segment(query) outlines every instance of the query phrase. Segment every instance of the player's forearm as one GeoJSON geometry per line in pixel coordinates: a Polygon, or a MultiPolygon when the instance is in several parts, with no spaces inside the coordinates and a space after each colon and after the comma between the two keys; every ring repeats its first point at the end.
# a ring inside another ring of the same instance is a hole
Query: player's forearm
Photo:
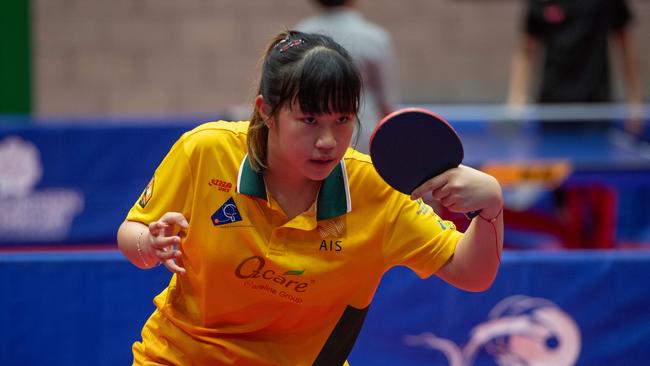
{"type": "Polygon", "coordinates": [[[124,221],[121,225],[118,231],[117,238],[118,247],[127,259],[136,266],[143,269],[150,268],[155,261],[149,263],[139,244],[138,240],[142,240],[142,238],[148,231],[148,227],[142,223],[130,221],[124,221]]]}
{"type": "Polygon", "coordinates": [[[495,216],[487,216],[488,212],[482,212],[480,217],[474,218],[457,246],[453,257],[446,271],[451,283],[457,287],[469,291],[483,291],[489,289],[497,274],[503,247],[503,215],[499,206],[497,213],[489,213],[495,216]]]}

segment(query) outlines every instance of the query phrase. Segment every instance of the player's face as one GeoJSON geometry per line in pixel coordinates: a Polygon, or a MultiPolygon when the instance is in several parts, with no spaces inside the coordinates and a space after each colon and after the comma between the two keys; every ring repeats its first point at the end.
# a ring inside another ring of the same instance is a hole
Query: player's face
{"type": "Polygon", "coordinates": [[[269,163],[274,164],[270,169],[280,169],[289,174],[298,174],[310,180],[317,181],[325,179],[342,158],[350,143],[355,125],[355,114],[336,113],[320,114],[316,115],[303,113],[297,104],[290,107],[282,107],[276,118],[272,118],[269,135],[269,163]]]}

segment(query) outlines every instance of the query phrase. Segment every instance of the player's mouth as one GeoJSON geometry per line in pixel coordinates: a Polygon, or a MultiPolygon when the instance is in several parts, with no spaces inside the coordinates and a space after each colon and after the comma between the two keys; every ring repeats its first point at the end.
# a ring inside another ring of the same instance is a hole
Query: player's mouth
{"type": "Polygon", "coordinates": [[[335,159],[329,158],[325,158],[327,159],[310,159],[310,162],[317,165],[328,165],[334,162],[335,159]]]}

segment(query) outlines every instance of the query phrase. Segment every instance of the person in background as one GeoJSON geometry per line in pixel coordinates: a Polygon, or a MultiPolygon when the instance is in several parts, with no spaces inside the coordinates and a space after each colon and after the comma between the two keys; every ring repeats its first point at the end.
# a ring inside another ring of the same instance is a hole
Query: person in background
{"type": "Polygon", "coordinates": [[[585,103],[608,103],[613,101],[610,73],[609,40],[614,40],[620,55],[625,83],[625,95],[630,108],[627,127],[631,132],[640,133],[642,128],[642,103],[641,80],[636,49],[630,33],[632,14],[626,0],[596,0],[582,1],[560,0],[528,0],[521,41],[513,56],[507,105],[517,110],[528,102],[533,82],[533,71],[540,69],[535,65],[543,56],[539,86],[535,102],[546,104],[585,103]]]}
{"type": "Polygon", "coordinates": [[[394,110],[397,103],[395,84],[396,75],[395,68],[395,54],[390,35],[385,29],[366,20],[356,7],[356,0],[316,0],[321,10],[319,14],[299,22],[295,28],[300,31],[326,34],[345,47],[355,60],[361,73],[364,86],[359,116],[361,123],[361,128],[355,148],[364,153],[368,152],[369,139],[375,126],[380,119],[394,110]]]}
{"type": "MultiPolygon", "coordinates": [[[[610,40],[618,51],[625,84],[625,97],[629,107],[624,126],[635,139],[641,137],[644,128],[640,70],[631,30],[632,14],[626,0],[528,0],[523,25],[523,36],[512,57],[511,73],[507,104],[515,114],[529,101],[529,94],[536,94],[534,101],[540,104],[573,104],[610,103],[614,101],[611,79],[610,40]],[[539,81],[533,80],[536,70],[541,70],[539,81]],[[539,84],[539,89],[536,93],[531,93],[531,86],[539,84]],[[541,68],[536,64],[541,61],[541,68]]],[[[560,233],[560,241],[563,246],[571,248],[600,247],[609,249],[614,245],[615,237],[611,224],[614,213],[612,206],[615,201],[615,193],[610,187],[595,184],[584,187],[558,188],[552,191],[553,209],[552,224],[545,225],[560,233]]],[[[541,133],[564,131],[577,137],[588,130],[609,130],[614,122],[575,117],[567,120],[540,120],[541,133]]],[[[543,222],[540,218],[528,218],[528,222],[543,222]]],[[[518,221],[513,214],[511,222],[518,221]]],[[[506,209],[509,216],[513,213],[506,209]]]]}

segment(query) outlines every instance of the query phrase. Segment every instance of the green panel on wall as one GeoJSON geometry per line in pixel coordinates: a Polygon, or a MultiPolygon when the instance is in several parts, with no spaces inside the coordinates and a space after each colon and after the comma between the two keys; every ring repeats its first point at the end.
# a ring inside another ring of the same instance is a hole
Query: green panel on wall
{"type": "Polygon", "coordinates": [[[0,7],[0,113],[31,113],[31,75],[30,8],[30,0],[11,0],[3,1],[0,7]]]}

